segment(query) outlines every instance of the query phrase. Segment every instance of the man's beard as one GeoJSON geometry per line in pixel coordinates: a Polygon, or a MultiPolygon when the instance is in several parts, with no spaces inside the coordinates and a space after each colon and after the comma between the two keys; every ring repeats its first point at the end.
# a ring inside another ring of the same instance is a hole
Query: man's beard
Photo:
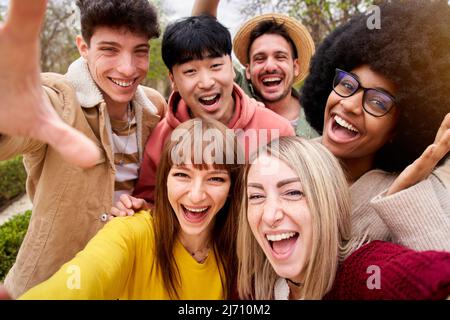
{"type": "Polygon", "coordinates": [[[279,96],[272,98],[266,98],[254,85],[253,88],[255,92],[262,102],[265,103],[265,102],[274,103],[282,100],[287,96],[291,94],[292,88],[291,86],[285,89],[279,96]]]}

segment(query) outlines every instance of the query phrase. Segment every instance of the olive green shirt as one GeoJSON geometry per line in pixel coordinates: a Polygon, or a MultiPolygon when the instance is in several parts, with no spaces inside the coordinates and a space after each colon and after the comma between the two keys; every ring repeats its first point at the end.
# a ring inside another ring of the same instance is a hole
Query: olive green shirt
{"type": "MultiPolygon", "coordinates": [[[[315,138],[320,136],[314,128],[307,122],[305,114],[303,108],[300,108],[300,114],[298,119],[291,122],[297,136],[303,137],[309,139],[315,138]]],[[[247,95],[254,98],[259,101],[261,101],[260,97],[255,93],[251,84],[247,79],[245,75],[245,69],[235,64],[234,67],[235,73],[236,75],[234,80],[244,91],[247,95]]],[[[295,88],[292,88],[292,95],[298,100],[300,96],[299,93],[295,88]]]]}

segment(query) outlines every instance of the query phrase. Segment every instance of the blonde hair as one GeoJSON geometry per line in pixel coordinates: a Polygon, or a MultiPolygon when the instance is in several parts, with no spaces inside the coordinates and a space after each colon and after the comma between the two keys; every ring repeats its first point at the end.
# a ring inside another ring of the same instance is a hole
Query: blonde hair
{"type": "MultiPolygon", "coordinates": [[[[332,287],[339,262],[349,255],[359,244],[351,239],[351,224],[350,220],[351,204],[347,181],[339,162],[322,144],[297,137],[283,137],[267,145],[267,153],[271,156],[277,158],[287,164],[299,177],[311,213],[313,234],[311,255],[306,266],[305,279],[302,295],[303,299],[321,299],[332,287]]],[[[269,262],[252,233],[247,218],[247,195],[246,184],[251,163],[244,168],[243,175],[244,190],[239,220],[237,251],[239,263],[238,280],[238,291],[241,299],[273,299],[273,290],[275,282],[278,277],[269,262]]]]}

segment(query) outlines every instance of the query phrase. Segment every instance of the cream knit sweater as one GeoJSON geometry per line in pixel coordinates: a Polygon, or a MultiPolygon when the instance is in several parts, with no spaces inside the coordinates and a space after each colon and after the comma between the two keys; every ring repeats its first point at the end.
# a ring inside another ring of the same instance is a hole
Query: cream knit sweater
{"type": "Polygon", "coordinates": [[[437,177],[441,180],[448,190],[450,190],[450,155],[447,160],[444,163],[444,164],[436,168],[434,172],[437,177]]]}
{"type": "Polygon", "coordinates": [[[450,192],[438,178],[432,174],[426,179],[411,187],[389,196],[384,195],[397,176],[380,170],[372,170],[365,174],[352,184],[350,190],[352,198],[352,227],[354,236],[360,236],[367,232],[370,240],[383,240],[400,244],[416,250],[441,250],[450,251],[450,192]]]}

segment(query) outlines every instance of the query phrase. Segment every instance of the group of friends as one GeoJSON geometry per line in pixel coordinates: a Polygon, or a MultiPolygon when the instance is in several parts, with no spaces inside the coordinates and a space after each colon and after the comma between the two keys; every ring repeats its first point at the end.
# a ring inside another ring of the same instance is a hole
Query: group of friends
{"type": "Polygon", "coordinates": [[[232,41],[229,31],[216,19],[219,0],[196,0],[191,16],[169,23],[162,36],[162,58],[169,71],[172,92],[167,102],[156,90],[140,85],[149,69],[149,40],[160,35],[157,11],[147,0],[78,0],[82,34],[75,39],[81,57],[73,62],[65,75],[39,72],[38,37],[47,2],[41,0],[11,0],[8,18],[0,30],[0,94],[0,160],[23,154],[28,175],[27,192],[33,203],[33,213],[25,239],[1,289],[13,298],[32,299],[445,299],[450,297],[450,6],[442,1],[410,0],[390,0],[380,5],[381,29],[368,28],[366,13],[356,15],[330,33],[316,49],[308,30],[298,20],[277,13],[260,15],[245,22],[232,41]],[[232,49],[240,64],[232,60],[232,49]]]}

